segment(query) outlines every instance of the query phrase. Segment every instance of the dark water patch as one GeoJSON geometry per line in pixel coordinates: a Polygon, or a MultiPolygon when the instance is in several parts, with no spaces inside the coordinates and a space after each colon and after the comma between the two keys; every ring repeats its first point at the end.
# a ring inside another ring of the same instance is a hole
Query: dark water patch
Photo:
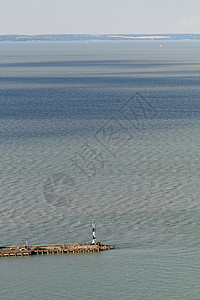
{"type": "Polygon", "coordinates": [[[166,62],[155,60],[154,61],[148,60],[114,60],[90,60],[84,59],[86,60],[73,60],[53,61],[27,62],[13,63],[15,62],[9,63],[0,63],[0,67],[6,67],[10,68],[17,67],[35,67],[33,68],[42,67],[74,67],[78,67],[80,68],[84,66],[100,67],[102,66],[106,68],[109,68],[110,66],[121,67],[142,67],[140,68],[149,67],[156,67],[185,66],[189,66],[187,65],[195,66],[200,65],[200,63],[184,62],[174,62],[172,61],[166,62]]]}

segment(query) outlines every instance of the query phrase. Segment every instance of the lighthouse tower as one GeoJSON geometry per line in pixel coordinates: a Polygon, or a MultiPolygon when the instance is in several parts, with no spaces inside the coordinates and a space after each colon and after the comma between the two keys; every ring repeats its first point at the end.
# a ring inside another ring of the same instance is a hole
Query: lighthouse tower
{"type": "Polygon", "coordinates": [[[92,221],[92,233],[93,235],[92,244],[96,244],[96,230],[95,221],[92,221]]]}
{"type": "Polygon", "coordinates": [[[25,245],[25,249],[28,250],[28,240],[27,238],[25,245]]]}

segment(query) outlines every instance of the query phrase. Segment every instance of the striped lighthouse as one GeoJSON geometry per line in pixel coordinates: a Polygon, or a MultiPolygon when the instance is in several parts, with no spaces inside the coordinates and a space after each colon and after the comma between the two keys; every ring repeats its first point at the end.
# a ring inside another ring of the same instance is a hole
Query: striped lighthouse
{"type": "Polygon", "coordinates": [[[96,244],[96,230],[95,221],[92,221],[92,236],[93,234],[92,244],[96,244]]]}

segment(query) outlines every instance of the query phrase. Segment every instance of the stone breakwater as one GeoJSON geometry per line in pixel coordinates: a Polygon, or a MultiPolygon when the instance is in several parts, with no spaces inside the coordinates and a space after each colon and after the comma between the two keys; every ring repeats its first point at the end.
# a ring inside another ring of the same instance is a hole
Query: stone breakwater
{"type": "Polygon", "coordinates": [[[75,253],[92,252],[96,252],[113,249],[115,248],[113,246],[105,245],[98,243],[94,244],[84,243],[79,243],[81,244],[77,244],[55,245],[37,245],[33,246],[33,245],[27,247],[25,246],[0,247],[0,255],[1,257],[12,256],[21,256],[38,255],[42,255],[47,254],[45,255],[54,254],[75,253]]]}

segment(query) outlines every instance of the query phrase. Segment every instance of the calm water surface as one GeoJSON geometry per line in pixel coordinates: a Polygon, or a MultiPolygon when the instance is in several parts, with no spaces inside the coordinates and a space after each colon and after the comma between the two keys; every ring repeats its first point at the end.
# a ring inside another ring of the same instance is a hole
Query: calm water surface
{"type": "Polygon", "coordinates": [[[115,245],[117,250],[97,254],[59,255],[44,257],[6,258],[0,259],[0,299],[92,299],[181,299],[199,299],[200,266],[199,251],[200,240],[199,236],[200,198],[199,178],[200,166],[199,152],[200,146],[199,102],[200,98],[200,70],[199,41],[125,41],[118,42],[8,43],[0,43],[0,177],[0,246],[23,244],[28,237],[30,244],[87,242],[91,240],[91,220],[96,219],[98,241],[115,245]]]}

